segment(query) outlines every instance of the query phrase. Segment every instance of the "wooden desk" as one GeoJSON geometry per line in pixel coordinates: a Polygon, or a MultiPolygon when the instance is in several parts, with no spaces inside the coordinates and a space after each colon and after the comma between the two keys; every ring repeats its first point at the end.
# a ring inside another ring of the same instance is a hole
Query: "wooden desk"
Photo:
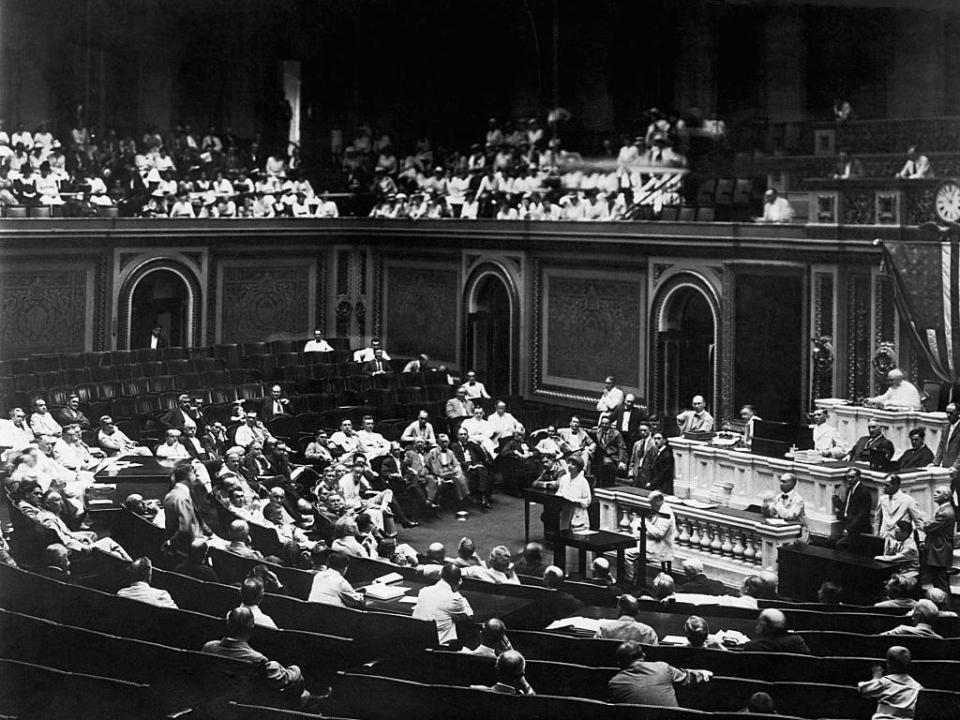
{"type": "Polygon", "coordinates": [[[883,586],[896,569],[893,565],[876,561],[871,557],[805,544],[780,546],[778,555],[779,565],[779,590],[781,595],[799,600],[815,600],[820,586],[825,581],[835,582],[843,587],[847,598],[852,602],[873,602],[883,595],[883,586]]]}
{"type": "MultiPolygon", "coordinates": [[[[145,499],[155,499],[162,500],[170,486],[170,478],[173,467],[172,462],[137,456],[130,456],[115,459],[121,468],[112,463],[94,474],[95,485],[107,486],[112,485],[114,489],[111,496],[115,505],[120,506],[125,498],[133,493],[141,494],[145,499]]],[[[102,490],[96,497],[105,497],[102,490]]]]}
{"type": "Polygon", "coordinates": [[[588,534],[579,534],[565,529],[558,534],[555,542],[554,563],[565,571],[565,547],[569,546],[578,549],[579,553],[578,569],[581,577],[586,577],[586,552],[597,554],[612,550],[616,550],[617,560],[617,566],[616,577],[623,577],[625,564],[624,555],[625,548],[636,546],[637,539],[632,536],[603,530],[592,531],[588,534]]]}
{"type": "Polygon", "coordinates": [[[555,493],[535,488],[524,488],[522,492],[524,504],[524,518],[525,544],[530,542],[530,505],[536,503],[544,506],[544,539],[553,539],[559,531],[558,503],[563,502],[555,493]]]}

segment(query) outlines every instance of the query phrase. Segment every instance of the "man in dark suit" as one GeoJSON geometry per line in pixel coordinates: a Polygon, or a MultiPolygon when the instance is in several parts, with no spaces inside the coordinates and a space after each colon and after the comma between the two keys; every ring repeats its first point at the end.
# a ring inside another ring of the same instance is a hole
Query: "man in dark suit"
{"type": "Polygon", "coordinates": [[[924,560],[930,581],[934,587],[942,590],[950,596],[949,582],[947,573],[953,562],[954,536],[956,525],[956,515],[952,500],[952,493],[949,487],[942,485],[934,488],[933,496],[937,506],[933,519],[923,525],[925,536],[925,555],[924,560]]]}
{"type": "Polygon", "coordinates": [[[543,575],[544,586],[555,591],[550,597],[543,602],[543,613],[545,621],[549,623],[561,618],[568,617],[584,608],[584,603],[564,590],[565,573],[559,568],[551,565],[546,568],[543,575]]]}
{"type": "Polygon", "coordinates": [[[860,535],[871,533],[871,516],[872,498],[870,492],[861,482],[861,471],[856,468],[849,468],[845,476],[845,482],[848,490],[842,499],[835,491],[832,498],[835,515],[841,522],[840,532],[834,537],[833,542],[837,548],[845,548],[860,535]]]}
{"type": "Polygon", "coordinates": [[[951,403],[946,406],[947,424],[941,434],[941,440],[933,460],[933,466],[948,468],[954,466],[960,466],[960,407],[955,403],[951,403]]]}
{"type": "Polygon", "coordinates": [[[710,579],[704,574],[702,561],[694,558],[689,558],[683,562],[684,579],[677,587],[677,593],[694,593],[715,596],[724,595],[724,587],[722,582],[710,579]]]}
{"type": "Polygon", "coordinates": [[[909,431],[909,436],[911,447],[904,451],[898,461],[900,471],[904,471],[919,470],[932,464],[934,460],[934,453],[925,445],[925,429],[922,427],[918,427],[909,431]]]}
{"type": "Polygon", "coordinates": [[[383,374],[391,371],[390,365],[384,357],[383,352],[379,347],[373,350],[374,355],[373,358],[363,364],[363,372],[367,374],[383,374]]]}
{"type": "Polygon", "coordinates": [[[649,481],[649,467],[644,464],[647,454],[655,450],[656,446],[652,439],[649,424],[645,422],[639,425],[637,433],[637,439],[632,447],[628,475],[635,487],[645,487],[649,481]]]}
{"type": "Polygon", "coordinates": [[[266,424],[278,416],[291,414],[289,399],[283,396],[281,386],[276,384],[271,387],[270,393],[270,397],[264,401],[259,413],[260,419],[266,424]]]}
{"type": "Polygon", "coordinates": [[[165,430],[176,429],[182,432],[185,426],[192,424],[198,428],[200,424],[193,407],[192,400],[188,394],[181,394],[178,398],[178,407],[171,410],[161,417],[160,421],[165,430]]]}
{"type": "Polygon", "coordinates": [[[891,460],[894,452],[894,446],[888,439],[883,436],[881,427],[877,418],[870,418],[867,423],[868,435],[861,437],[856,443],[845,459],[855,462],[874,462],[880,458],[887,463],[891,460]]]}
{"type": "Polygon", "coordinates": [[[669,446],[665,437],[662,432],[657,432],[652,437],[655,446],[645,454],[643,474],[649,478],[646,488],[652,490],[658,490],[665,494],[673,494],[673,489],[675,462],[672,450],[669,446]]]}
{"type": "Polygon", "coordinates": [[[212,473],[220,469],[219,456],[211,443],[208,434],[198,435],[196,427],[187,425],[184,429],[180,437],[180,442],[185,448],[191,458],[198,460],[206,465],[212,473]]]}
{"type": "Polygon", "coordinates": [[[611,426],[611,416],[605,414],[600,417],[596,438],[596,451],[594,455],[594,473],[599,487],[609,487],[614,485],[617,470],[626,471],[627,449],[621,434],[611,426]]]}
{"type": "Polygon", "coordinates": [[[58,423],[63,427],[75,424],[80,426],[81,430],[90,430],[92,426],[90,421],[83,412],[79,410],[79,395],[73,394],[68,397],[66,406],[58,410],[54,416],[58,423]]]}
{"type": "Polygon", "coordinates": [[[646,419],[647,413],[645,408],[637,404],[636,397],[632,394],[627,394],[623,403],[616,412],[613,427],[622,434],[628,452],[632,449],[639,435],[639,427],[642,421],[646,419]]]}
{"type": "Polygon", "coordinates": [[[144,348],[157,349],[168,347],[169,343],[165,336],[163,335],[161,326],[155,326],[151,331],[144,344],[144,348]]]}

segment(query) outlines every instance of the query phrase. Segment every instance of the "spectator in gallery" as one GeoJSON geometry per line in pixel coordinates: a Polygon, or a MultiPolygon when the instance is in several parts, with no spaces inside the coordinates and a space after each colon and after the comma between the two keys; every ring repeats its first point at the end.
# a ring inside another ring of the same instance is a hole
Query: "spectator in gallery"
{"type": "Polygon", "coordinates": [[[765,223],[785,224],[792,222],[794,215],[794,210],[790,202],[785,198],[780,196],[775,188],[768,188],[764,194],[763,209],[763,215],[755,221],[765,223]]]}
{"type": "Polygon", "coordinates": [[[838,158],[832,178],[836,179],[854,179],[862,177],[864,173],[862,162],[857,158],[851,155],[846,150],[841,149],[838,155],[838,158]]]}
{"type": "Polygon", "coordinates": [[[907,151],[907,159],[902,169],[895,177],[909,179],[918,179],[934,177],[933,169],[927,157],[921,153],[916,145],[911,145],[907,151]]]}
{"type": "Polygon", "coordinates": [[[303,353],[312,352],[333,352],[333,347],[325,340],[323,332],[321,329],[317,328],[314,332],[314,337],[306,343],[303,349],[303,353]]]}

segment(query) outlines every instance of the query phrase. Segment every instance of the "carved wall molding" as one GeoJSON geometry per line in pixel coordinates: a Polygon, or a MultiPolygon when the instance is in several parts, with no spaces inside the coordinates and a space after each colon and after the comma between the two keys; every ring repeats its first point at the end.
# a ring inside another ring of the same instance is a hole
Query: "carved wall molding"
{"type": "Polygon", "coordinates": [[[200,278],[195,267],[189,267],[180,261],[165,257],[142,262],[125,277],[118,290],[117,347],[121,349],[131,349],[133,340],[131,336],[134,291],[138,284],[151,273],[162,270],[172,272],[183,281],[188,291],[188,310],[186,326],[186,335],[191,346],[202,345],[201,318],[204,298],[200,278]]]}
{"type": "Polygon", "coordinates": [[[276,259],[268,263],[261,261],[254,265],[244,261],[223,261],[218,266],[218,284],[220,288],[218,311],[218,335],[221,342],[247,342],[289,338],[299,339],[309,335],[315,326],[314,308],[316,288],[316,262],[296,260],[286,261],[276,259]]]}

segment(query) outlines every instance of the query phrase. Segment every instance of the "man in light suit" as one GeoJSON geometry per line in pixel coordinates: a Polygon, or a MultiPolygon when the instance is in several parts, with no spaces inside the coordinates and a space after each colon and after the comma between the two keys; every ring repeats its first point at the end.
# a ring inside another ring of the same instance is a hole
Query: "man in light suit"
{"type": "Polygon", "coordinates": [[[954,466],[960,466],[960,407],[955,403],[951,403],[946,406],[947,424],[941,434],[941,440],[933,460],[933,466],[948,468],[954,466]]]}
{"type": "Polygon", "coordinates": [[[464,420],[473,415],[474,406],[472,401],[466,395],[466,389],[462,386],[457,388],[455,397],[447,400],[445,408],[445,413],[448,419],[451,433],[457,436],[460,425],[464,420]]]}
{"type": "Polygon", "coordinates": [[[152,563],[147,557],[141,557],[131,563],[129,570],[132,582],[128,587],[122,588],[116,593],[120,597],[135,600],[157,606],[177,609],[177,605],[166,590],[151,587],[150,583],[152,579],[152,563]]]}
{"type": "Polygon", "coordinates": [[[809,539],[809,530],[806,519],[804,501],[797,490],[797,477],[791,473],[784,473],[779,480],[780,494],[776,498],[773,507],[778,517],[788,522],[797,523],[802,526],[800,541],[806,543],[809,539]]]}

